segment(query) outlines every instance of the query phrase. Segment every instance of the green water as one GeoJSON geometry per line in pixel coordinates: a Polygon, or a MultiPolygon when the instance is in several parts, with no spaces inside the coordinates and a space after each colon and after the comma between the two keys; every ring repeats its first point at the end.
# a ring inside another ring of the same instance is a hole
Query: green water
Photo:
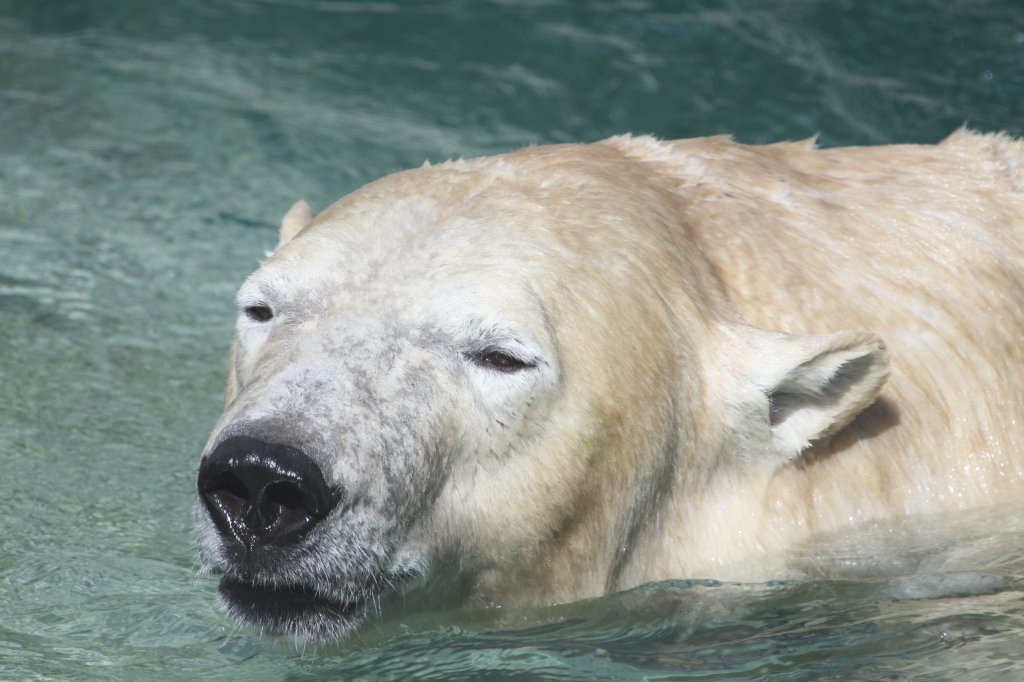
{"type": "Polygon", "coordinates": [[[628,130],[677,137],[729,132],[748,142],[819,135],[823,145],[937,140],[961,124],[1024,134],[1024,7],[1019,0],[662,2],[638,0],[577,1],[339,2],[324,0],[0,1],[0,577],[0,679],[760,679],[1024,679],[1024,512],[1001,510],[987,522],[994,530],[951,556],[947,546],[916,553],[885,543],[886,529],[865,541],[881,550],[798,583],[771,585],[667,583],[585,603],[538,610],[439,613],[384,620],[347,645],[307,652],[233,627],[213,608],[215,582],[196,579],[190,515],[198,453],[220,409],[223,364],[234,316],[233,291],[274,242],[277,218],[297,198],[306,197],[318,208],[378,175],[431,160],[500,151],[531,143],[596,139],[628,130]]]}

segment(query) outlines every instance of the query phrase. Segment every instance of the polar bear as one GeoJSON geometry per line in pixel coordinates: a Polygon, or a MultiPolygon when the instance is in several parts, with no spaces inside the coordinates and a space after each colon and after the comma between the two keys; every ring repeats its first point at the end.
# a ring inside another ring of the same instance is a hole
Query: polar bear
{"type": "Polygon", "coordinates": [[[959,510],[1019,497],[1024,486],[1024,277],[1024,142],[959,130],[940,144],[818,149],[810,142],[746,146],[721,137],[676,141],[622,135],[595,144],[536,146],[498,156],[450,162],[397,173],[367,185],[316,215],[301,201],[283,219],[280,245],[238,292],[239,319],[229,361],[225,407],[201,457],[195,515],[202,568],[221,577],[220,598],[233,617],[267,630],[315,639],[339,638],[390,603],[549,604],[600,595],[649,581],[681,577],[750,580],[784,577],[786,547],[859,522],[921,512],[959,510]]]}

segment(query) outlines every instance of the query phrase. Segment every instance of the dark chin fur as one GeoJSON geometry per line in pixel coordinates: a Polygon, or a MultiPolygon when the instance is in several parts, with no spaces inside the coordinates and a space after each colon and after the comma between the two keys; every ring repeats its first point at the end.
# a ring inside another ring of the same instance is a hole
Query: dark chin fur
{"type": "Polygon", "coordinates": [[[352,632],[365,618],[364,605],[360,602],[349,603],[330,600],[316,594],[311,590],[298,586],[257,586],[225,576],[221,581],[219,589],[220,599],[230,616],[241,623],[267,633],[279,635],[290,635],[314,641],[322,641],[343,638],[352,632]]]}

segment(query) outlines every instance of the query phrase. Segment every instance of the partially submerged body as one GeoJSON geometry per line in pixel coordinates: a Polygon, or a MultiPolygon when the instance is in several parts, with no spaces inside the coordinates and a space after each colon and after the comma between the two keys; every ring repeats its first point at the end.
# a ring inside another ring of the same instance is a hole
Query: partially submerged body
{"type": "Polygon", "coordinates": [[[279,250],[243,285],[224,414],[204,451],[196,516],[204,568],[225,574],[224,600],[237,617],[279,630],[326,638],[346,633],[389,596],[433,594],[446,603],[538,604],[569,601],[664,578],[766,579],[783,576],[785,550],[815,533],[905,513],[965,509],[1019,496],[1024,484],[1022,246],[1024,144],[1005,138],[960,132],[940,145],[815,150],[808,142],[749,147],[720,138],[668,142],[625,137],[590,145],[560,145],[406,171],[367,185],[315,217],[300,203],[285,218],[279,250]]]}
{"type": "MultiPolygon", "coordinates": [[[[627,139],[621,147],[638,158],[663,158],[669,174],[680,179],[688,206],[684,219],[738,314],[751,325],[798,334],[820,334],[847,329],[869,330],[882,336],[890,358],[890,375],[877,399],[840,433],[817,442],[752,490],[729,484],[710,492],[703,523],[668,521],[664,543],[687,548],[688,574],[757,579],[778,568],[773,559],[797,537],[895,515],[967,509],[1022,497],[1024,490],[1024,272],[1024,145],[1007,137],[959,132],[937,146],[909,145],[818,150],[806,142],[750,147],[717,138],[653,144],[627,139]],[[717,554],[720,565],[707,564],[717,554]]],[[[672,574],[672,559],[655,569],[664,578],[672,574]]]]}

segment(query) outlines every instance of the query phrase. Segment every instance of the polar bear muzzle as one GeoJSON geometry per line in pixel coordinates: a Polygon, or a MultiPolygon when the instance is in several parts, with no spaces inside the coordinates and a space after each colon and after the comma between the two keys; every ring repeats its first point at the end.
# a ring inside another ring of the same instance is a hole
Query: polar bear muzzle
{"type": "Polygon", "coordinates": [[[319,468],[310,457],[300,450],[286,445],[269,443],[246,436],[237,436],[225,440],[202,462],[198,475],[199,495],[223,539],[233,553],[245,562],[259,555],[261,550],[269,550],[293,544],[303,538],[337,506],[342,497],[340,488],[328,486],[319,468]]]}
{"type": "Polygon", "coordinates": [[[222,604],[236,619],[259,625],[273,632],[288,632],[320,638],[348,631],[360,621],[363,605],[360,588],[341,596],[321,593],[306,577],[290,572],[289,563],[297,553],[308,552],[312,533],[336,510],[344,515],[342,488],[328,484],[319,466],[302,449],[238,434],[222,441],[200,464],[197,478],[198,496],[217,533],[225,563],[219,591],[222,604]],[[282,575],[291,575],[292,581],[280,579],[282,575]]]}

